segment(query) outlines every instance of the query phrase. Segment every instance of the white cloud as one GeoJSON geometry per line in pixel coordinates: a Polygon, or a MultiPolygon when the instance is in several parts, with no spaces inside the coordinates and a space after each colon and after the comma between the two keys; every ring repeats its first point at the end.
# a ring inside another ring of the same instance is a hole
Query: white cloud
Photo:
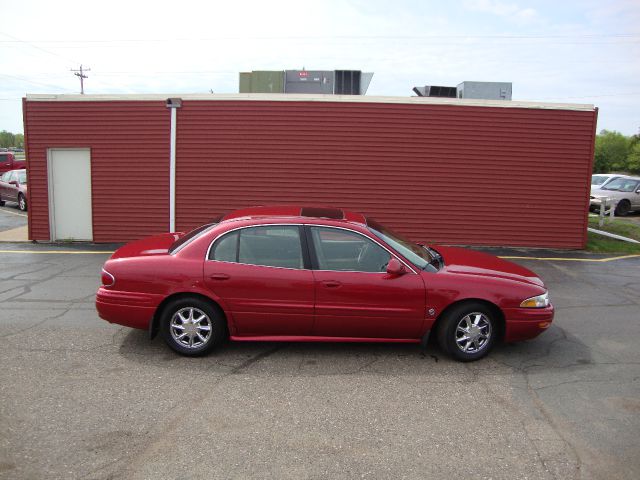
{"type": "Polygon", "coordinates": [[[504,2],[497,0],[466,0],[464,4],[467,9],[473,11],[489,13],[497,16],[504,17],[520,21],[530,21],[538,17],[538,15],[536,10],[532,8],[521,8],[518,4],[504,2]]]}
{"type": "Polygon", "coordinates": [[[465,3],[420,0],[372,0],[296,0],[238,3],[216,0],[204,3],[193,0],[182,0],[184,15],[173,15],[172,3],[159,1],[152,5],[128,0],[112,0],[110,9],[104,10],[90,2],[64,2],[65,9],[50,1],[21,0],[3,5],[3,13],[14,21],[1,27],[0,31],[29,42],[25,44],[0,34],[0,130],[20,131],[23,125],[19,98],[26,93],[67,93],[79,90],[79,80],[69,71],[81,62],[92,68],[85,86],[87,93],[200,93],[213,89],[218,94],[238,91],[238,72],[249,70],[301,68],[316,69],[358,69],[375,72],[368,94],[409,96],[414,85],[454,85],[465,80],[512,81],[516,100],[545,100],[595,103],[600,107],[599,126],[635,134],[640,124],[640,98],[636,84],[640,74],[640,63],[631,61],[640,55],[639,33],[631,37],[627,34],[639,30],[628,21],[637,18],[638,8],[629,0],[612,0],[606,7],[596,0],[585,0],[585,4],[556,4],[557,0],[534,3],[527,0],[469,0],[465,3]]]}

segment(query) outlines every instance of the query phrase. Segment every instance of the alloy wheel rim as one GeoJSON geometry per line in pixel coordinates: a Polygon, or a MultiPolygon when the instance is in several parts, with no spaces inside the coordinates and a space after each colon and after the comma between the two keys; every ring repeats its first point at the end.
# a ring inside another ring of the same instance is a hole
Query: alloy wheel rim
{"type": "Polygon", "coordinates": [[[25,209],[25,201],[24,197],[21,196],[19,202],[20,209],[23,210],[25,209]]]}
{"type": "Polygon", "coordinates": [[[486,347],[491,337],[492,331],[491,323],[488,317],[484,314],[480,312],[474,312],[468,314],[461,319],[456,326],[455,337],[456,344],[461,351],[468,354],[477,353],[486,347]]]}
{"type": "Polygon", "coordinates": [[[212,336],[212,327],[210,318],[200,309],[192,307],[186,307],[177,311],[172,317],[170,323],[170,332],[174,341],[185,348],[192,349],[200,348],[209,342],[212,336]]]}

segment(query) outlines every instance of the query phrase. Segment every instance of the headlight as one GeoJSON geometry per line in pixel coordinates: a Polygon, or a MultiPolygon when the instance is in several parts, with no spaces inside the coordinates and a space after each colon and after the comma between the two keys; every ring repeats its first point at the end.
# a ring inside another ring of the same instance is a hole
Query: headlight
{"type": "Polygon", "coordinates": [[[529,298],[523,301],[520,305],[520,307],[529,308],[541,308],[546,307],[550,304],[548,292],[545,292],[544,294],[529,298]]]}

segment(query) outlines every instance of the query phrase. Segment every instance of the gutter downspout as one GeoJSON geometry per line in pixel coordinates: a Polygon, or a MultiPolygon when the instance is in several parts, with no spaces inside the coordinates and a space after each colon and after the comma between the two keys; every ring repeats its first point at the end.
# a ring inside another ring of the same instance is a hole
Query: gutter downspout
{"type": "Polygon", "coordinates": [[[176,187],[175,189],[176,171],[176,143],[177,121],[177,109],[181,107],[183,101],[179,98],[168,98],[165,106],[171,110],[170,127],[170,156],[169,179],[169,232],[175,232],[175,205],[176,207],[175,197],[176,187]]]}

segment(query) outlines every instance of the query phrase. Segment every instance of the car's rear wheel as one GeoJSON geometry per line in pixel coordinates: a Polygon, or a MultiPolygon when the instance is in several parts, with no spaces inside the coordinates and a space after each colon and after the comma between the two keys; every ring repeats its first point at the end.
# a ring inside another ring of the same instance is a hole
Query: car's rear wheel
{"type": "Polygon", "coordinates": [[[27,204],[26,199],[22,193],[21,192],[18,196],[18,206],[21,211],[26,211],[27,209],[27,204]]]}
{"type": "Polygon", "coordinates": [[[484,304],[477,302],[470,302],[455,306],[445,314],[438,328],[438,340],[441,348],[455,359],[461,361],[471,361],[480,359],[487,355],[493,346],[498,332],[498,323],[494,312],[484,304]]]}
{"type": "Polygon", "coordinates": [[[629,201],[625,199],[620,201],[617,205],[615,209],[615,215],[618,216],[625,216],[630,212],[631,206],[629,201]]]}
{"type": "Polygon", "coordinates": [[[166,305],[160,318],[161,333],[168,346],[180,354],[188,356],[197,356],[207,354],[226,339],[227,332],[223,315],[210,303],[203,299],[192,297],[187,297],[174,300],[166,305]]]}

